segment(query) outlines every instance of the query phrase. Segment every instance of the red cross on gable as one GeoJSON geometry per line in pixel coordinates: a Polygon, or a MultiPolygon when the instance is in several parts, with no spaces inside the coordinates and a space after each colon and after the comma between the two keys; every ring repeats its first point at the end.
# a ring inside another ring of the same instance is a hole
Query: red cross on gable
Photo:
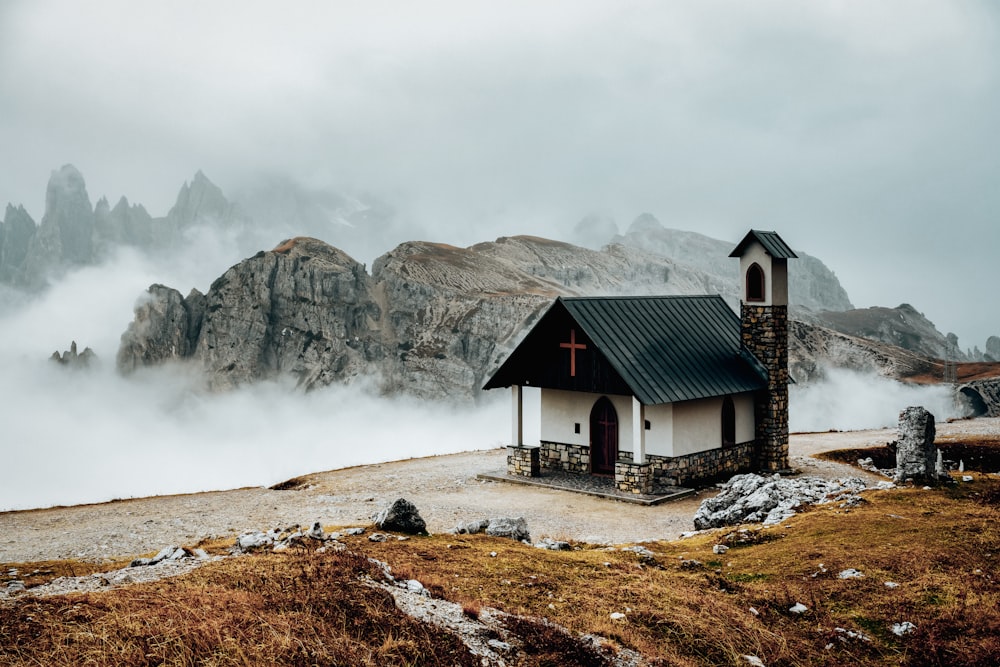
{"type": "Polygon", "coordinates": [[[560,348],[565,348],[570,350],[570,373],[571,377],[575,377],[576,373],[576,366],[575,361],[576,351],[586,349],[586,345],[581,343],[576,343],[575,329],[571,329],[570,336],[570,341],[567,343],[559,343],[560,348]]]}

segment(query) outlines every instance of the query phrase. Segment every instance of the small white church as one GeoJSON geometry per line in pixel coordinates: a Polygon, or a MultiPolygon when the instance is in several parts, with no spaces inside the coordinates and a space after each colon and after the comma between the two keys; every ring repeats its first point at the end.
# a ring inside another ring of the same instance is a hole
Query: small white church
{"type": "Polygon", "coordinates": [[[512,399],[512,442],[508,449],[508,475],[539,476],[550,470],[613,477],[619,491],[649,495],[656,486],[677,486],[709,481],[748,470],[780,471],[788,468],[788,389],[787,260],[797,256],[776,232],[751,230],[729,255],[739,258],[742,283],[741,313],[738,318],[720,296],[678,296],[557,298],[485,385],[484,389],[510,387],[512,399]],[[540,389],[540,443],[524,444],[523,386],[540,389]]]}

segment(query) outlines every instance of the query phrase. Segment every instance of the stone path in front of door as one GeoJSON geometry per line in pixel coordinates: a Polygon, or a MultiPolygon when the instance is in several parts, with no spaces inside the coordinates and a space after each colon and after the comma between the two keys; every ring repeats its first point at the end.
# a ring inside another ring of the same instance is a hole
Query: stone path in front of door
{"type": "Polygon", "coordinates": [[[673,486],[658,486],[652,494],[635,494],[619,491],[615,486],[614,479],[609,476],[570,473],[559,471],[547,472],[538,477],[529,477],[510,475],[503,471],[477,474],[481,480],[506,482],[573,492],[641,505],[653,505],[690,496],[695,493],[695,489],[673,486]]]}

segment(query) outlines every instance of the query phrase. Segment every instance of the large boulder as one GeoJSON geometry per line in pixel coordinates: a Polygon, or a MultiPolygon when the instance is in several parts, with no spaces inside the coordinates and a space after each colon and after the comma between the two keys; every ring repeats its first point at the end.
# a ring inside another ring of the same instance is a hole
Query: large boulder
{"type": "Polygon", "coordinates": [[[399,498],[376,515],[374,522],[376,527],[383,530],[413,534],[427,534],[425,522],[414,505],[409,501],[403,498],[399,498]]]}
{"type": "Polygon", "coordinates": [[[773,525],[795,514],[795,508],[805,504],[818,504],[837,501],[850,504],[857,503],[857,493],[866,488],[866,483],[858,478],[831,480],[812,477],[784,478],[779,475],[765,476],[752,474],[736,475],[728,481],[717,496],[703,500],[694,518],[695,529],[701,530],[745,523],[762,523],[766,525],[773,525]]]}

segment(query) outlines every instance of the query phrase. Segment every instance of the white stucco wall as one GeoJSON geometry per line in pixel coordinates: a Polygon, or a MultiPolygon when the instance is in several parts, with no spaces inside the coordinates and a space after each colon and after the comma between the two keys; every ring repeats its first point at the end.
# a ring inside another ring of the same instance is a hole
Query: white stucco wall
{"type": "Polygon", "coordinates": [[[763,269],[765,276],[765,298],[763,302],[750,302],[754,305],[787,305],[787,260],[775,260],[769,255],[761,244],[755,241],[749,244],[740,259],[741,292],[742,300],[746,302],[746,280],[747,272],[752,264],[756,263],[763,269]]]}
{"type": "MultiPolygon", "coordinates": [[[[720,447],[722,442],[722,411],[723,397],[681,402],[673,405],[673,444],[671,456],[679,456],[708,450],[720,447]]],[[[735,428],[736,443],[741,443],[753,440],[755,431],[753,401],[752,393],[733,396],[736,423],[735,428]]]]}
{"type": "Polygon", "coordinates": [[[650,429],[646,431],[646,454],[661,456],[673,456],[674,422],[673,424],[674,404],[665,404],[661,405],[645,406],[645,420],[650,422],[650,429]]]}
{"type": "MultiPolygon", "coordinates": [[[[680,456],[720,447],[722,438],[721,423],[722,397],[670,404],[648,406],[644,407],[644,419],[650,422],[650,428],[645,431],[646,455],[669,456],[680,456]]],[[[549,389],[541,389],[540,440],[589,447],[589,420],[592,407],[602,395],[549,389]],[[580,423],[580,433],[573,432],[575,423],[580,423]]],[[[755,434],[753,394],[734,395],[736,443],[752,441],[755,434]]],[[[632,399],[628,396],[608,395],[618,415],[619,427],[619,451],[632,451],[632,399]]]]}
{"type": "MultiPolygon", "coordinates": [[[[596,394],[549,389],[541,389],[541,420],[540,439],[544,441],[589,446],[590,413],[595,403],[601,398],[602,394],[596,394]],[[580,423],[580,434],[574,432],[575,423],[580,423]]],[[[632,400],[631,396],[608,395],[617,413],[619,425],[619,451],[632,451],[632,429],[631,422],[632,400]]]]}

